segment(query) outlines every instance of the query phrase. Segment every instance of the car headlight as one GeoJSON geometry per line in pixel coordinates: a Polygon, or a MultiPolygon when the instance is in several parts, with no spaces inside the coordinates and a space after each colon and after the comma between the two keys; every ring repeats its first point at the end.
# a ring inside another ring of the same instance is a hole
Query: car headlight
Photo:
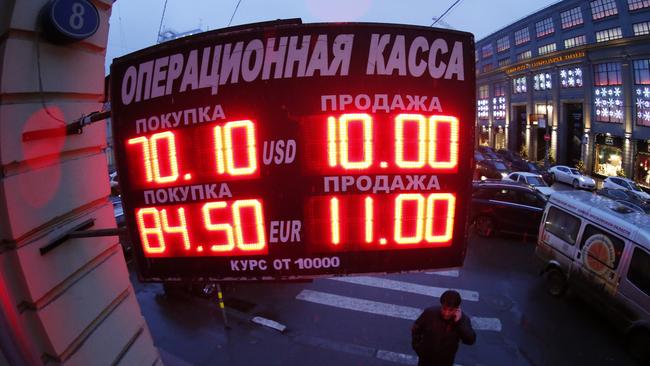
{"type": "Polygon", "coordinates": [[[501,173],[501,174],[503,178],[507,177],[508,174],[506,173],[501,173]]]}

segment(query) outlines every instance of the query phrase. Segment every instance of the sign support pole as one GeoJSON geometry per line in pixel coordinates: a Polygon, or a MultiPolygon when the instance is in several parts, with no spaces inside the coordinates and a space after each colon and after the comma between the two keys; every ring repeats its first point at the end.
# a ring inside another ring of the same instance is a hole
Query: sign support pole
{"type": "Polygon", "coordinates": [[[217,298],[219,306],[220,307],[224,323],[224,327],[227,331],[231,329],[229,325],[228,324],[227,315],[225,309],[225,304],[223,300],[222,290],[221,287],[220,283],[217,283],[217,298]]]}

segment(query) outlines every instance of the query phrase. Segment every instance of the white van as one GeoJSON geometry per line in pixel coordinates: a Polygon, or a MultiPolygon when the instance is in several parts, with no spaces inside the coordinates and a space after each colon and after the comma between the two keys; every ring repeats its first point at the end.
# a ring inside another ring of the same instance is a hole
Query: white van
{"type": "Polygon", "coordinates": [[[583,191],[553,193],[547,204],[541,223],[535,253],[543,263],[542,271],[549,293],[559,297],[569,288],[605,312],[627,337],[629,347],[634,356],[645,361],[650,361],[650,216],[633,211],[608,198],[583,191]]]}

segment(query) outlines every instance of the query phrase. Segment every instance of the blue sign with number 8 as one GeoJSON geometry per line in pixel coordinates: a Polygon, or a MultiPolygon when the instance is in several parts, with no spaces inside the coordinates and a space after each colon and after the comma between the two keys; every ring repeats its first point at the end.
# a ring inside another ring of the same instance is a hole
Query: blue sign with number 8
{"type": "Polygon", "coordinates": [[[89,0],[51,0],[43,9],[42,13],[46,34],[57,39],[72,41],[81,40],[92,36],[97,30],[99,26],[99,14],[95,6],[89,0]],[[51,32],[56,34],[47,34],[51,32]]]}

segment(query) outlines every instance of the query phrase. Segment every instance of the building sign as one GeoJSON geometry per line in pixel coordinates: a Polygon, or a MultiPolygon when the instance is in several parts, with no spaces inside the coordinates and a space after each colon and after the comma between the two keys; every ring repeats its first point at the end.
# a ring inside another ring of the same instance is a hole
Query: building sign
{"type": "Polygon", "coordinates": [[[580,51],[567,54],[552,57],[518,65],[508,68],[504,71],[508,74],[516,73],[530,69],[533,69],[542,66],[550,65],[571,60],[578,59],[585,57],[586,53],[583,51],[580,51]]]}
{"type": "Polygon", "coordinates": [[[145,280],[201,279],[216,280],[270,280],[357,273],[402,271],[461,266],[465,254],[467,217],[471,191],[475,90],[472,34],[424,27],[372,24],[302,24],[298,21],[283,21],[205,33],[162,44],[117,59],[111,67],[113,119],[116,157],[127,224],[134,246],[139,274],[145,280]]]}

